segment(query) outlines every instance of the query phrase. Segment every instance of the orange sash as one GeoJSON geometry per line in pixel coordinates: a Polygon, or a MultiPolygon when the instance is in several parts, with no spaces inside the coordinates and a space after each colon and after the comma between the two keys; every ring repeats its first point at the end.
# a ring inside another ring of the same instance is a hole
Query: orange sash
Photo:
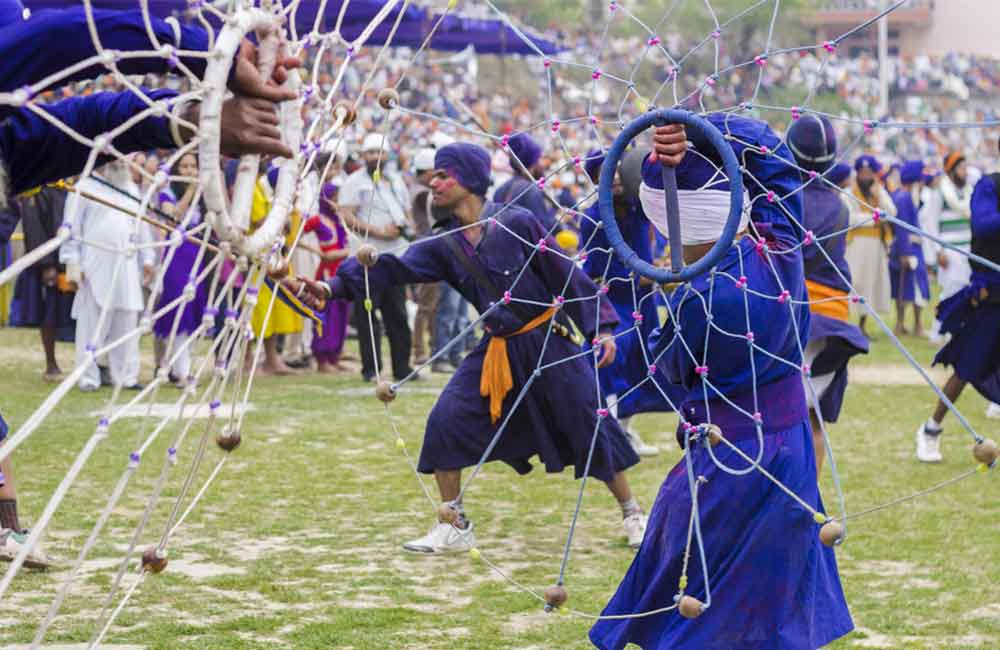
{"type": "Polygon", "coordinates": [[[499,420],[502,410],[502,403],[507,394],[513,387],[513,382],[507,349],[507,338],[524,334],[543,325],[552,319],[556,312],[555,307],[551,307],[508,337],[495,336],[491,337],[486,350],[481,373],[480,390],[481,396],[490,398],[490,411],[491,423],[495,423],[499,420]]]}
{"type": "Polygon", "coordinates": [[[849,320],[849,314],[848,293],[807,279],[806,283],[808,295],[810,302],[810,311],[814,313],[845,322],[849,320]]]}

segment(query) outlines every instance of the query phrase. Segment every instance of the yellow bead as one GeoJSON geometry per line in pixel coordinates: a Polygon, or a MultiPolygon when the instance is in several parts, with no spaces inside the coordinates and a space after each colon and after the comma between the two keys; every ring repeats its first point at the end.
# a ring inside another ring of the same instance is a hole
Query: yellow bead
{"type": "Polygon", "coordinates": [[[396,445],[397,449],[401,451],[405,450],[406,445],[405,441],[401,438],[397,438],[396,441],[396,445]]]}
{"type": "Polygon", "coordinates": [[[827,519],[826,515],[820,512],[816,512],[813,517],[815,522],[818,524],[822,524],[826,523],[827,519]]]}
{"type": "Polygon", "coordinates": [[[373,183],[377,184],[378,183],[380,182],[381,176],[380,169],[377,169],[373,172],[372,177],[373,183]]]}
{"type": "Polygon", "coordinates": [[[373,304],[371,299],[367,297],[364,301],[364,307],[366,311],[371,312],[373,308],[373,304]]]}
{"type": "Polygon", "coordinates": [[[979,463],[977,467],[977,471],[980,473],[985,473],[989,470],[989,466],[983,463],[979,463]]]}
{"type": "Polygon", "coordinates": [[[570,614],[569,610],[564,607],[558,607],[556,611],[561,615],[566,616],[570,614]]]}
{"type": "Polygon", "coordinates": [[[688,583],[688,577],[685,575],[680,578],[679,584],[679,588],[682,590],[686,588],[688,583]]]}
{"type": "Polygon", "coordinates": [[[469,555],[471,559],[477,561],[481,559],[481,552],[476,548],[474,547],[469,550],[469,555]]]}
{"type": "Polygon", "coordinates": [[[452,10],[456,8],[458,3],[458,0],[449,0],[448,5],[448,11],[452,10]]]}

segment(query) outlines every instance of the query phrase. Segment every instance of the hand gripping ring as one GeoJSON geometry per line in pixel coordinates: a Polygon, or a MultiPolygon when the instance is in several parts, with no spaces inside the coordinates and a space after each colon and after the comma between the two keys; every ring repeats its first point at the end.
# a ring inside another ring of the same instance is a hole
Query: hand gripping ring
{"type": "Polygon", "coordinates": [[[718,129],[705,119],[689,111],[676,109],[660,109],[646,113],[631,122],[618,135],[607,152],[600,176],[598,189],[599,211],[608,241],[624,264],[639,274],[661,284],[687,282],[703,274],[720,262],[735,238],[741,219],[743,207],[743,185],[741,168],[734,152],[718,129]],[[681,245],[681,228],[675,169],[664,165],[663,175],[671,256],[671,269],[657,267],[642,259],[624,240],[616,220],[613,204],[613,184],[619,162],[626,148],[636,136],[652,126],[661,126],[667,124],[681,124],[700,133],[718,152],[722,160],[724,171],[729,180],[731,199],[729,217],[720,237],[706,255],[691,265],[684,266],[681,245]]]}

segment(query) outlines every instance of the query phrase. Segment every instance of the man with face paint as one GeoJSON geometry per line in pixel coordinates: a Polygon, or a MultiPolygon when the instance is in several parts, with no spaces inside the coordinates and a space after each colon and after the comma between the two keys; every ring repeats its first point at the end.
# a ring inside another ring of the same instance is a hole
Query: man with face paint
{"type": "MultiPolygon", "coordinates": [[[[590,631],[590,639],[600,650],[621,650],[631,642],[646,650],[813,650],[849,632],[853,627],[839,580],[833,549],[822,545],[813,512],[804,509],[734,451],[740,450],[817,511],[823,511],[800,363],[807,343],[810,318],[801,247],[803,242],[801,180],[787,147],[764,122],[727,114],[711,114],[706,118],[725,134],[744,168],[744,211],[735,240],[711,274],[705,274],[675,289],[669,299],[671,318],[653,335],[649,350],[668,379],[686,391],[677,437],[686,455],[668,474],[651,511],[647,537],[603,615],[611,617],[646,612],[678,602],[678,609],[637,618],[599,620],[590,631]],[[688,537],[694,504],[691,483],[695,483],[697,511],[704,540],[707,575],[688,537]],[[711,424],[721,439],[713,447],[711,424]],[[740,473],[724,472],[717,461],[740,473]],[[706,580],[711,588],[711,607],[708,603],[706,580]]],[[[671,153],[674,134],[665,127],[656,128],[654,138],[655,157],[644,164],[641,194],[644,212],[658,228],[667,229],[661,164],[676,166],[684,260],[690,264],[707,253],[722,234],[730,212],[729,180],[717,171],[720,161],[712,146],[692,138],[699,155],[685,155],[678,165],[671,153]]]]}
{"type": "MultiPolygon", "coordinates": [[[[655,382],[648,377],[651,359],[644,349],[645,342],[660,323],[658,307],[661,303],[659,295],[651,281],[633,273],[611,249],[601,222],[599,206],[595,203],[586,210],[581,221],[580,240],[587,257],[583,264],[583,271],[596,282],[606,284],[608,298],[618,314],[619,323],[615,331],[618,350],[613,364],[599,370],[601,388],[610,408],[621,424],[633,447],[640,456],[652,456],[659,453],[658,447],[646,443],[630,426],[632,415],[645,412],[671,412],[682,396],[666,381],[655,382]]],[[[637,195],[628,196],[618,172],[613,188],[616,219],[625,241],[644,261],[652,263],[651,225],[644,215],[637,195]]],[[[603,151],[596,149],[588,153],[584,168],[593,183],[597,184],[604,161],[603,151]]]]}
{"type": "Polygon", "coordinates": [[[850,220],[846,258],[851,271],[854,291],[858,295],[864,297],[866,304],[851,303],[851,314],[860,317],[859,325],[863,333],[868,336],[866,329],[868,308],[878,313],[888,312],[890,308],[890,283],[888,267],[888,250],[890,235],[884,220],[874,221],[873,214],[876,209],[884,216],[896,216],[896,207],[889,194],[879,181],[878,173],[883,169],[881,163],[871,155],[862,155],[855,162],[855,179],[852,189],[850,220]]]}
{"type": "MultiPolygon", "coordinates": [[[[481,146],[456,142],[437,151],[432,185],[434,205],[452,211],[444,236],[414,242],[403,255],[382,254],[366,273],[372,293],[407,284],[447,281],[481,312],[484,335],[478,346],[460,363],[429,415],[417,470],[435,475],[445,511],[453,513],[453,524],[443,519],[425,536],[404,545],[409,552],[442,553],[466,550],[475,544],[473,526],[459,500],[462,469],[476,465],[499,433],[487,461],[504,461],[522,475],[533,469],[528,459],[537,454],[548,472],[558,472],[571,465],[580,479],[589,462],[589,476],[605,482],[622,509],[624,531],[630,545],[639,546],[645,529],[645,515],[632,494],[624,471],[639,462],[617,421],[597,401],[594,370],[613,363],[617,349],[612,334],[618,319],[612,306],[589,278],[561,254],[536,217],[519,207],[505,208],[484,199],[490,182],[490,156],[481,146]],[[594,357],[582,355],[572,329],[573,322],[594,344],[594,357]]],[[[335,278],[325,284],[306,283],[305,291],[328,298],[362,299],[366,295],[364,267],[353,257],[341,266],[335,278]]]]}

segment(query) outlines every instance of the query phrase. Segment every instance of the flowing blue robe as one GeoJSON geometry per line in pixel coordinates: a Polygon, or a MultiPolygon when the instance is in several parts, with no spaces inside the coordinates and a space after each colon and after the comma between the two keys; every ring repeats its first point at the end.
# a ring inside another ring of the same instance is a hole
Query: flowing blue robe
{"type": "MultiPolygon", "coordinates": [[[[849,209],[842,200],[838,192],[816,179],[803,188],[803,227],[813,233],[816,243],[804,245],[802,250],[806,280],[847,293],[851,292],[851,274],[846,259],[846,230],[849,224],[849,209]]],[[[812,376],[818,377],[832,373],[834,377],[818,397],[821,416],[824,422],[837,422],[848,382],[848,362],[855,354],[867,354],[870,345],[858,327],[846,320],[841,320],[813,311],[811,315],[809,342],[820,342],[823,348],[811,363],[812,376]]]]}
{"type": "MultiPolygon", "coordinates": [[[[894,238],[890,247],[889,264],[891,291],[893,299],[902,302],[916,302],[918,290],[925,304],[930,298],[929,279],[923,254],[922,239],[919,235],[893,222],[892,229],[894,238]],[[906,258],[916,258],[916,269],[911,268],[906,262],[906,258]]],[[[908,188],[902,188],[892,193],[891,197],[897,209],[896,219],[918,228],[920,227],[917,207],[908,188]]]]}
{"type": "MultiPolygon", "coordinates": [[[[481,219],[487,220],[481,240],[474,248],[460,231],[414,242],[401,257],[384,253],[367,273],[372,295],[390,286],[446,281],[482,314],[485,334],[475,349],[462,361],[429,414],[418,469],[424,473],[475,466],[507,416],[511,417],[488,461],[503,460],[521,474],[531,470],[530,458],[537,454],[548,472],[557,472],[572,464],[577,478],[582,477],[595,430],[597,439],[589,475],[605,482],[639,461],[615,418],[597,418],[598,399],[592,355],[581,355],[577,344],[543,326],[506,340],[514,387],[503,401],[502,415],[496,423],[491,422],[488,399],[480,395],[480,379],[486,347],[493,335],[509,336],[547,309],[541,305],[518,303],[492,305],[502,297],[480,284],[458,259],[443,237],[452,237],[499,293],[509,290],[514,298],[550,305],[560,293],[567,299],[557,318],[566,325],[568,315],[590,341],[597,331],[611,332],[617,323],[614,310],[590,279],[575,265],[551,251],[532,254],[529,246],[545,237],[544,229],[535,216],[519,208],[486,203],[481,219]],[[559,363],[541,370],[515,409],[516,399],[541,364],[559,363]]],[[[366,296],[364,268],[353,257],[342,264],[329,284],[332,298],[351,299],[366,296]]],[[[553,237],[547,237],[546,246],[558,251],[553,237]]],[[[452,219],[445,228],[459,225],[452,219]]]]}
{"type": "MultiPolygon", "coordinates": [[[[1000,273],[976,261],[971,261],[973,272],[968,287],[938,304],[938,319],[942,322],[941,332],[950,335],[950,339],[935,356],[934,363],[951,366],[960,379],[972,384],[981,395],[993,402],[1000,402],[1000,273]]],[[[1000,209],[993,179],[988,175],[980,179],[974,189],[971,202],[972,251],[1000,265],[1000,209]]]]}
{"type": "MultiPolygon", "coordinates": [[[[788,149],[765,123],[716,113],[708,118],[732,138],[732,146],[749,170],[743,179],[753,201],[752,218],[769,249],[758,251],[756,239],[747,235],[732,245],[712,276],[703,276],[674,291],[669,303],[676,320],[669,320],[651,341],[651,350],[669,379],[688,392],[681,412],[690,424],[716,423],[727,440],[769,472],[808,503],[822,512],[810,426],[798,364],[808,336],[809,318],[800,243],[803,231],[790,223],[781,209],[787,209],[801,224],[802,207],[799,195],[787,196],[801,184],[788,149]],[[789,362],[784,363],[748,345],[747,330],[754,332],[754,345],[789,362]],[[749,413],[760,412],[762,444],[749,413]],[[769,189],[783,198],[780,205],[761,198],[769,189]],[[771,153],[765,157],[746,148],[765,144],[771,153]],[[750,292],[738,287],[735,280],[745,275],[750,292]],[[787,290],[783,303],[776,299],[787,290]]],[[[600,620],[589,633],[597,648],[620,650],[631,642],[646,650],[813,650],[851,631],[852,627],[832,551],[821,544],[813,517],[756,470],[740,477],[724,472],[713,462],[704,443],[692,443],[679,464],[669,472],[652,509],[644,542],[604,615],[637,613],[672,605],[678,592],[692,506],[686,464],[691,462],[694,476],[707,479],[698,491],[698,513],[705,544],[712,603],[697,619],[685,619],[675,610],[639,619],[600,620]]],[[[711,165],[690,152],[676,171],[680,189],[701,188],[715,173],[711,165]]],[[[694,546],[685,593],[708,603],[705,578],[694,546]]],[[[712,449],[718,461],[738,470],[749,466],[723,442],[712,449]]],[[[658,163],[645,163],[644,182],[662,188],[658,163]]],[[[711,184],[722,190],[726,182],[711,184]]]]}
{"type": "MultiPolygon", "coordinates": [[[[581,221],[580,237],[581,247],[588,254],[582,268],[589,277],[597,279],[603,278],[608,287],[607,295],[619,318],[619,323],[615,330],[618,351],[614,362],[609,366],[598,370],[602,391],[606,395],[618,395],[617,414],[622,419],[638,413],[672,411],[671,402],[676,407],[683,396],[657,372],[650,378],[649,368],[652,357],[645,351],[645,345],[654,330],[660,323],[658,307],[661,303],[659,295],[653,286],[641,284],[639,276],[631,277],[631,271],[611,249],[603,228],[596,226],[601,221],[598,207],[595,203],[585,211],[587,217],[581,221]],[[640,314],[642,319],[637,331],[634,313],[640,314]]],[[[640,203],[636,200],[629,205],[627,213],[618,222],[626,243],[644,260],[651,263],[653,259],[650,238],[650,223],[643,213],[640,203]]]]}

